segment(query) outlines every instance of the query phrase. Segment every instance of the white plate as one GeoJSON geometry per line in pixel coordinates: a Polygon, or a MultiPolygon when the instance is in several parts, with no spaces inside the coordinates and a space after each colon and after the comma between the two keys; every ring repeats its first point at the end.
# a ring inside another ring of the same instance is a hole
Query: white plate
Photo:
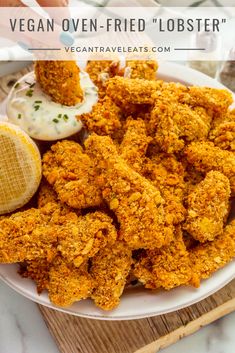
{"type": "MultiPolygon", "coordinates": [[[[178,310],[193,304],[209,296],[223,287],[235,277],[235,261],[232,262],[217,272],[209,279],[202,281],[200,288],[182,287],[176,288],[170,291],[152,291],[139,287],[126,290],[121,299],[121,304],[117,309],[110,312],[105,312],[97,308],[91,300],[85,300],[77,303],[67,309],[63,309],[53,306],[50,302],[46,293],[39,295],[37,293],[35,284],[30,279],[22,279],[17,273],[18,265],[0,265],[0,276],[5,283],[24,296],[40,304],[71,314],[88,318],[112,320],[123,320],[136,319],[163,314],[178,310]]],[[[218,88],[225,88],[224,86],[207,76],[184,66],[170,63],[160,63],[158,77],[168,81],[177,81],[191,85],[208,86],[218,88]]]]}

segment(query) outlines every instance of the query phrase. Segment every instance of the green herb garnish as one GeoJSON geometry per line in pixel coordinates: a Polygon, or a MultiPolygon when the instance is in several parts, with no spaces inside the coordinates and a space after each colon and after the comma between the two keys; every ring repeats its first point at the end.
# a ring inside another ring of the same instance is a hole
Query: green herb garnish
{"type": "Polygon", "coordinates": [[[56,119],[53,119],[54,124],[55,123],[58,123],[59,121],[59,120],[55,118],[56,119]]]}
{"type": "Polygon", "coordinates": [[[26,96],[31,97],[33,96],[33,91],[34,90],[30,89],[26,92],[26,96]]]}
{"type": "Polygon", "coordinates": [[[35,86],[35,82],[33,83],[32,83],[25,81],[25,83],[29,85],[30,88],[33,88],[35,86]]]}
{"type": "Polygon", "coordinates": [[[62,114],[58,114],[58,118],[61,119],[62,118],[62,114]]]}
{"type": "Polygon", "coordinates": [[[18,119],[21,119],[22,116],[19,112],[18,117],[18,119]]]}
{"type": "Polygon", "coordinates": [[[35,101],[34,103],[34,107],[33,105],[35,111],[38,111],[40,109],[40,105],[38,105],[42,103],[42,101],[35,101]]]}
{"type": "Polygon", "coordinates": [[[68,121],[69,118],[67,114],[64,114],[63,117],[64,121],[68,121]]]}
{"type": "Polygon", "coordinates": [[[20,84],[21,83],[17,82],[14,87],[14,88],[18,88],[20,84]]]}

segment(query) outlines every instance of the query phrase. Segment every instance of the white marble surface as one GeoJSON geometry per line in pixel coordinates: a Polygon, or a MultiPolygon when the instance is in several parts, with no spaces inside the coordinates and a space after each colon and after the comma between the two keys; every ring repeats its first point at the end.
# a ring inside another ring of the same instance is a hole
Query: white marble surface
{"type": "MultiPolygon", "coordinates": [[[[36,305],[18,294],[1,282],[0,283],[0,353],[59,353],[58,349],[49,333],[36,305]]],[[[235,353],[235,312],[211,324],[192,335],[184,338],[175,344],[161,351],[163,353],[177,353],[181,352],[200,353],[235,353]]]]}

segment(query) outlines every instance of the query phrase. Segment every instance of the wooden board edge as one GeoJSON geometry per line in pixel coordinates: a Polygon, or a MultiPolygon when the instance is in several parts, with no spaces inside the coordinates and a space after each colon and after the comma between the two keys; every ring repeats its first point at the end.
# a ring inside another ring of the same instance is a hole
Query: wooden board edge
{"type": "Polygon", "coordinates": [[[143,347],[132,353],[155,353],[162,349],[167,347],[175,343],[182,338],[190,335],[194,333],[203,327],[230,313],[235,310],[235,298],[234,298],[219,306],[186,325],[181,327],[174,331],[143,347]]]}

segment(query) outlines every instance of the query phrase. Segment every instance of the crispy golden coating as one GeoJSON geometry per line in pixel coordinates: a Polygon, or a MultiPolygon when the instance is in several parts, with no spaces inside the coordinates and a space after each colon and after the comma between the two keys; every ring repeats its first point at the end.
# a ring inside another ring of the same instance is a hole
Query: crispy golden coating
{"type": "Polygon", "coordinates": [[[99,100],[97,104],[93,106],[91,113],[84,114],[78,118],[82,121],[89,132],[94,132],[100,135],[113,135],[115,131],[121,128],[121,111],[119,107],[107,96],[99,100]]]}
{"type": "Polygon", "coordinates": [[[53,263],[50,268],[49,275],[49,281],[47,287],[50,301],[54,304],[61,307],[67,307],[71,305],[75,302],[84,299],[88,298],[91,294],[93,287],[93,281],[88,271],[88,267],[87,263],[82,264],[78,269],[72,265],[65,262],[63,258],[57,257],[53,263]]]}
{"type": "Polygon", "coordinates": [[[117,76],[112,78],[107,81],[107,94],[117,105],[122,107],[129,104],[135,105],[146,104],[153,104],[154,100],[152,96],[154,92],[161,84],[157,81],[151,81],[140,79],[130,79],[117,76]]]}
{"type": "Polygon", "coordinates": [[[149,144],[152,139],[149,137],[147,135],[145,123],[142,119],[135,120],[131,118],[128,118],[125,126],[126,130],[119,150],[122,158],[127,162],[127,164],[131,167],[136,171],[140,173],[143,169],[143,165],[145,161],[145,157],[147,149],[149,144]]]}
{"type": "Polygon", "coordinates": [[[184,165],[185,171],[185,175],[184,180],[186,185],[185,190],[184,200],[187,207],[187,198],[189,194],[193,191],[197,184],[199,184],[205,177],[205,173],[200,172],[193,167],[193,165],[189,164],[187,160],[184,157],[182,160],[182,164],[184,165]]]}
{"type": "Polygon", "coordinates": [[[58,195],[59,200],[63,203],[65,203],[71,207],[80,209],[95,206],[99,206],[102,202],[101,193],[99,189],[94,183],[94,170],[92,161],[82,148],[78,143],[71,141],[64,140],[53,145],[49,151],[43,156],[43,174],[49,183],[51,184],[58,195]]]}
{"type": "Polygon", "coordinates": [[[125,74],[124,75],[129,78],[134,79],[138,78],[139,79],[152,80],[156,80],[156,75],[158,67],[158,63],[154,60],[126,60],[125,74]]]}
{"type": "Polygon", "coordinates": [[[158,152],[151,158],[146,159],[144,167],[144,176],[151,181],[154,186],[160,190],[164,198],[166,203],[166,207],[167,217],[172,223],[177,224],[183,221],[185,217],[185,209],[183,205],[183,200],[186,186],[184,180],[184,169],[182,163],[178,161],[174,155],[170,155],[163,153],[158,152]]]}
{"type": "Polygon", "coordinates": [[[81,215],[81,211],[78,209],[73,209],[65,204],[59,201],[58,197],[52,186],[48,183],[46,179],[43,177],[38,190],[37,201],[37,208],[41,208],[45,207],[48,203],[52,203],[56,204],[58,208],[60,208],[61,213],[64,215],[67,213],[74,212],[78,215],[81,215]]]}
{"type": "Polygon", "coordinates": [[[210,126],[202,116],[204,112],[195,108],[194,110],[187,105],[165,99],[157,99],[151,114],[150,123],[151,131],[156,131],[155,138],[162,151],[169,153],[173,153],[181,151],[186,146],[184,145],[193,141],[199,141],[206,140],[209,132],[210,126]]]}
{"type": "Polygon", "coordinates": [[[45,259],[50,263],[59,251],[68,262],[73,264],[78,267],[85,261],[97,253],[99,249],[116,240],[117,235],[115,227],[112,224],[112,219],[102,212],[89,213],[84,216],[78,216],[75,212],[65,213],[59,208],[57,204],[49,203],[41,209],[31,209],[27,211],[15,213],[14,215],[0,221],[0,263],[10,263],[27,261],[45,259]]]}
{"type": "Polygon", "coordinates": [[[217,114],[221,115],[226,113],[229,107],[233,102],[233,97],[231,93],[227,90],[223,89],[219,89],[206,87],[201,87],[193,86],[188,88],[188,93],[182,94],[180,100],[182,103],[186,103],[191,106],[196,107],[195,106],[204,108],[213,115],[217,114]]]}
{"type": "Polygon", "coordinates": [[[169,290],[180,285],[189,284],[193,276],[189,255],[185,246],[180,228],[177,228],[174,240],[167,246],[165,246],[160,249],[147,250],[145,255],[135,264],[134,274],[144,285],[147,288],[155,289],[160,287],[169,290]]]}
{"type": "Polygon", "coordinates": [[[53,189],[51,185],[47,182],[45,178],[44,179],[43,177],[38,190],[37,204],[38,208],[42,208],[47,204],[53,202],[51,203],[56,203],[58,202],[56,193],[53,189]]]}
{"type": "Polygon", "coordinates": [[[86,71],[89,75],[91,79],[98,88],[98,93],[100,98],[103,98],[106,94],[106,83],[107,79],[108,79],[117,75],[118,75],[119,71],[119,61],[117,60],[90,60],[89,62],[88,60],[86,67],[86,71]]]}
{"type": "Polygon", "coordinates": [[[209,171],[204,180],[199,183],[188,197],[188,208],[186,221],[183,228],[196,239],[201,242],[210,241],[214,240],[216,236],[220,235],[223,231],[224,221],[228,213],[229,209],[230,186],[228,178],[220,172],[214,171],[209,171]]]}
{"type": "Polygon", "coordinates": [[[91,135],[85,143],[87,153],[91,156],[96,166],[97,173],[100,176],[96,178],[96,182],[102,190],[103,197],[108,204],[110,208],[116,215],[120,225],[121,238],[125,240],[132,249],[161,247],[172,239],[173,233],[172,224],[168,224],[167,221],[164,206],[164,202],[159,191],[146,179],[137,173],[127,165],[125,161],[119,156],[115,147],[112,141],[109,137],[103,137],[95,135],[91,135]]]}
{"type": "Polygon", "coordinates": [[[228,150],[234,152],[235,150],[235,109],[231,110],[228,110],[227,113],[223,114],[216,114],[213,119],[212,126],[209,136],[210,142],[211,140],[214,144],[222,149],[228,150]]]}
{"type": "Polygon", "coordinates": [[[194,166],[198,171],[206,173],[212,170],[219,171],[229,178],[230,184],[232,196],[235,194],[235,156],[232,152],[228,151],[222,150],[218,147],[214,146],[213,142],[195,142],[188,146],[185,152],[188,162],[194,166]]]}
{"type": "Polygon", "coordinates": [[[91,297],[94,299],[96,305],[104,310],[111,310],[118,306],[122,294],[127,280],[127,277],[130,271],[132,262],[132,252],[125,243],[118,241],[111,246],[108,246],[100,250],[98,254],[92,259],[92,264],[90,273],[95,283],[95,287],[91,297]]]}
{"type": "Polygon", "coordinates": [[[225,121],[220,124],[211,131],[210,134],[209,138],[214,144],[222,149],[227,150],[234,152],[235,150],[235,121],[225,121]]]}
{"type": "MultiPolygon", "coordinates": [[[[7,218],[0,221],[0,263],[7,263],[22,262],[26,260],[31,260],[45,258],[49,261],[55,256],[58,242],[59,221],[61,222],[66,220],[60,215],[60,212],[55,204],[48,204],[42,209],[32,209],[22,212],[18,212],[7,218]]],[[[66,219],[70,219],[71,215],[67,215],[66,219]]]]}
{"type": "Polygon", "coordinates": [[[49,281],[49,271],[51,263],[46,260],[48,259],[42,258],[38,259],[37,259],[30,261],[29,261],[20,266],[20,270],[19,271],[20,275],[24,278],[29,278],[36,282],[37,288],[38,295],[39,294],[41,294],[43,290],[47,289],[49,281]]]}
{"type": "Polygon", "coordinates": [[[117,237],[117,233],[115,228],[110,217],[105,214],[98,211],[93,213],[89,213],[83,216],[78,217],[77,222],[67,222],[64,227],[60,231],[60,241],[57,249],[62,255],[68,263],[73,263],[74,266],[78,267],[89,258],[94,256],[100,249],[105,247],[108,244],[113,244],[117,237]]]}
{"type": "Polygon", "coordinates": [[[219,235],[213,242],[207,242],[203,244],[200,244],[190,250],[189,253],[190,259],[192,263],[192,267],[193,271],[200,279],[204,279],[209,277],[216,271],[221,268],[225,265],[232,260],[235,255],[235,220],[233,220],[224,230],[223,234],[219,235]]]}
{"type": "Polygon", "coordinates": [[[75,105],[83,101],[83,91],[80,85],[80,79],[79,74],[80,70],[75,61],[37,61],[35,65],[35,73],[37,81],[40,85],[43,91],[51,97],[53,101],[64,105],[71,106],[75,105]]]}

